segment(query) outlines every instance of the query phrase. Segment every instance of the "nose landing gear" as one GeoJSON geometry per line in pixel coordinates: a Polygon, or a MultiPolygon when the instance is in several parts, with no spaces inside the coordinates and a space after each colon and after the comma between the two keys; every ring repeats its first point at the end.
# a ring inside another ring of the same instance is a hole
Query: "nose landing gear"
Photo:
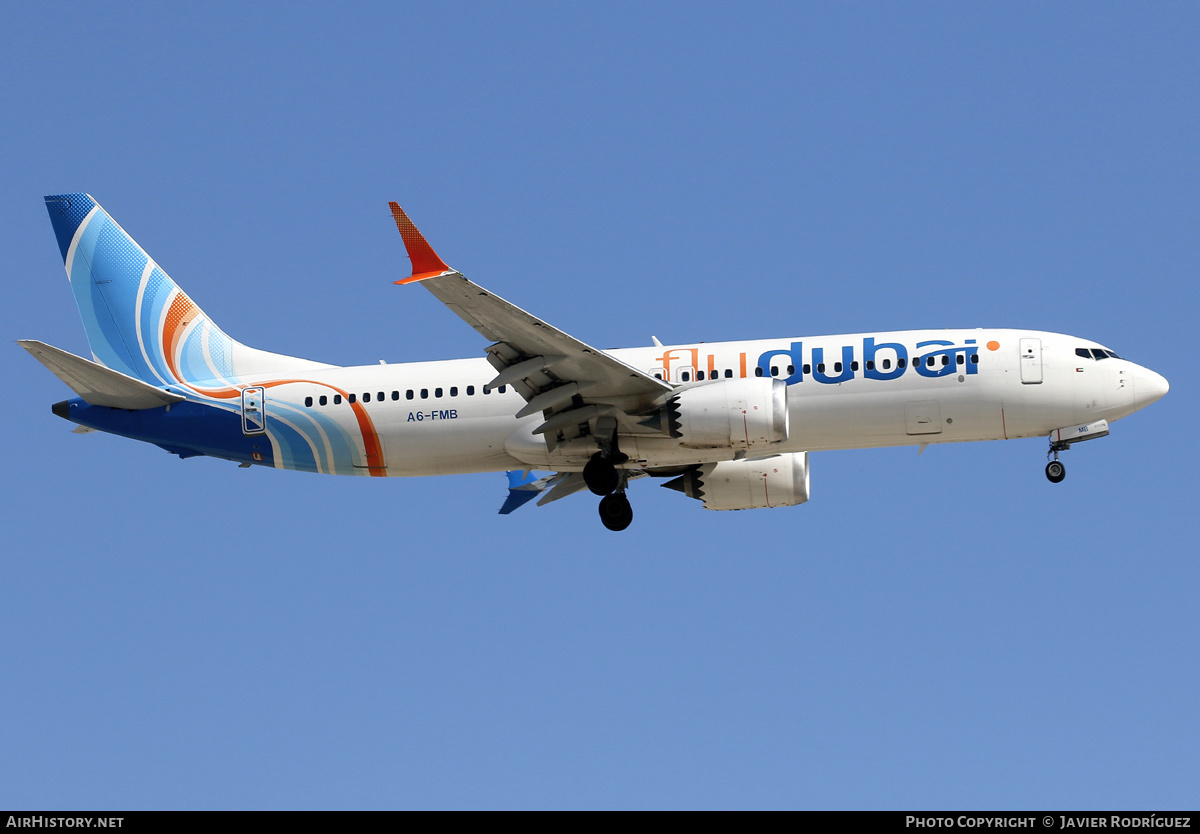
{"type": "Polygon", "coordinates": [[[1065,477],[1065,467],[1058,459],[1059,452],[1068,450],[1072,444],[1107,436],[1109,432],[1108,422],[1104,419],[1092,422],[1055,430],[1049,435],[1050,447],[1047,454],[1048,462],[1045,471],[1049,481],[1056,484],[1062,482],[1065,477]]]}
{"type": "Polygon", "coordinates": [[[1048,463],[1045,470],[1046,476],[1051,483],[1057,484],[1064,480],[1065,476],[1065,466],[1057,460],[1048,463]]]}
{"type": "Polygon", "coordinates": [[[1058,458],[1059,452],[1067,450],[1071,444],[1060,441],[1056,441],[1052,434],[1050,444],[1050,448],[1047,454],[1048,460],[1052,455],[1053,459],[1048,462],[1045,469],[1045,473],[1048,480],[1052,483],[1057,484],[1061,482],[1065,479],[1065,465],[1058,458]]]}

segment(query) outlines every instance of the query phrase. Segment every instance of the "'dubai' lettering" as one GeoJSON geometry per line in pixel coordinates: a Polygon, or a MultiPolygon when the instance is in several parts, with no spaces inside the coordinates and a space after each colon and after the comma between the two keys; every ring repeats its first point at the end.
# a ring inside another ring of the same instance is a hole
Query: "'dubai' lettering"
{"type": "Polygon", "coordinates": [[[918,374],[927,377],[941,377],[962,372],[969,374],[977,374],[977,367],[970,359],[977,351],[973,340],[968,340],[969,347],[957,347],[951,342],[943,340],[930,340],[917,343],[918,352],[923,348],[943,346],[943,349],[924,353],[919,357],[914,357],[913,364],[918,374]],[[962,356],[961,362],[965,371],[960,368],[958,357],[962,356]]]}
{"type": "Polygon", "coordinates": [[[812,366],[813,377],[816,381],[827,384],[834,384],[848,381],[854,378],[853,359],[854,354],[853,346],[843,346],[841,352],[840,373],[835,366],[834,375],[829,374],[826,370],[823,348],[813,348],[812,353],[812,366]]]}
{"type": "Polygon", "coordinates": [[[900,343],[876,343],[874,337],[868,337],[863,340],[864,378],[879,380],[889,380],[897,378],[905,372],[908,354],[907,349],[900,343]]]}
{"type": "Polygon", "coordinates": [[[793,367],[793,372],[785,378],[785,382],[789,385],[803,380],[804,376],[802,367],[803,347],[803,342],[792,342],[789,349],[780,349],[766,352],[760,356],[757,365],[761,370],[760,376],[773,375],[769,372],[774,359],[781,356],[786,358],[785,362],[776,363],[777,368],[780,364],[793,367]]]}
{"type": "MultiPolygon", "coordinates": [[[[855,360],[855,346],[825,347],[812,347],[806,357],[802,341],[797,341],[762,353],[756,363],[758,376],[769,376],[772,367],[789,366],[794,370],[784,378],[788,385],[803,382],[808,373],[814,381],[824,384],[837,384],[853,380],[860,372],[865,379],[880,381],[894,380],[902,376],[912,367],[922,377],[937,378],[959,374],[978,375],[978,348],[974,339],[968,339],[961,346],[947,340],[930,340],[919,342],[911,349],[901,343],[876,341],[875,337],[865,337],[862,344],[862,367],[855,360]]],[[[743,353],[741,376],[746,377],[743,353]]],[[[664,354],[663,361],[669,361],[671,352],[664,354]]]]}

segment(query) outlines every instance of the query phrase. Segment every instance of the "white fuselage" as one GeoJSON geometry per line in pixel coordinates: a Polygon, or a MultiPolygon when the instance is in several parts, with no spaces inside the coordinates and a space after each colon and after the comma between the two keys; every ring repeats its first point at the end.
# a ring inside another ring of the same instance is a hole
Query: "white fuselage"
{"type": "MultiPolygon", "coordinates": [[[[1102,348],[1092,341],[1055,333],[995,329],[915,331],[619,349],[608,353],[629,365],[680,386],[699,386],[721,379],[768,375],[788,380],[788,437],[760,454],[991,440],[1049,435],[1054,429],[1101,420],[1116,421],[1165,393],[1165,381],[1155,373],[1123,359],[1081,357],[1078,352],[1102,348]],[[897,367],[904,354],[907,368],[897,367]]],[[[306,373],[306,380],[268,386],[265,403],[268,425],[318,411],[352,431],[362,424],[347,400],[351,394],[373,423],[388,476],[416,476],[518,469],[579,470],[596,450],[586,437],[550,449],[542,436],[530,433],[544,420],[540,414],[515,418],[526,401],[510,387],[484,393],[496,370],[483,359],[458,360],[324,369],[306,373]],[[335,404],[331,390],[346,392],[335,404]]],[[[734,459],[734,449],[689,449],[675,439],[647,431],[620,435],[621,451],[630,457],[626,468],[656,468],[734,459]]],[[[290,466],[276,453],[276,467],[313,469],[307,466],[290,466]]]]}

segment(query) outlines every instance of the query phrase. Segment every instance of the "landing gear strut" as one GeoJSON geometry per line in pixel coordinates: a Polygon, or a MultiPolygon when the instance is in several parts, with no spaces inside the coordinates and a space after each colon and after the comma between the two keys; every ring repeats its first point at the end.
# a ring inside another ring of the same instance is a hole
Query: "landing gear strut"
{"type": "Polygon", "coordinates": [[[623,531],[632,523],[633,512],[629,501],[623,491],[607,495],[602,499],[599,505],[599,512],[602,522],[607,529],[614,531],[623,531]]]}
{"type": "Polygon", "coordinates": [[[1058,457],[1059,451],[1064,451],[1069,448],[1069,444],[1058,442],[1051,440],[1050,449],[1048,453],[1048,458],[1052,455],[1054,459],[1049,461],[1045,469],[1045,473],[1048,480],[1052,483],[1056,484],[1062,482],[1065,478],[1065,465],[1059,461],[1058,457]]]}

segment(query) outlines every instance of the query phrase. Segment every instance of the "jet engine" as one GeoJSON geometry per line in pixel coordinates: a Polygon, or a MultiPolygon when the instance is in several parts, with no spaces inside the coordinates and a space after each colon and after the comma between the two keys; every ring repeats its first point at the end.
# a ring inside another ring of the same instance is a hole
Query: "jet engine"
{"type": "Polygon", "coordinates": [[[703,464],[662,485],[702,501],[707,510],[733,510],[797,505],[808,501],[810,481],[807,451],[759,458],[703,464]]]}
{"type": "Polygon", "coordinates": [[[743,379],[722,380],[677,390],[660,410],[642,424],[679,439],[681,445],[691,448],[752,449],[783,441],[788,437],[787,385],[780,379],[752,377],[743,379]]]}

